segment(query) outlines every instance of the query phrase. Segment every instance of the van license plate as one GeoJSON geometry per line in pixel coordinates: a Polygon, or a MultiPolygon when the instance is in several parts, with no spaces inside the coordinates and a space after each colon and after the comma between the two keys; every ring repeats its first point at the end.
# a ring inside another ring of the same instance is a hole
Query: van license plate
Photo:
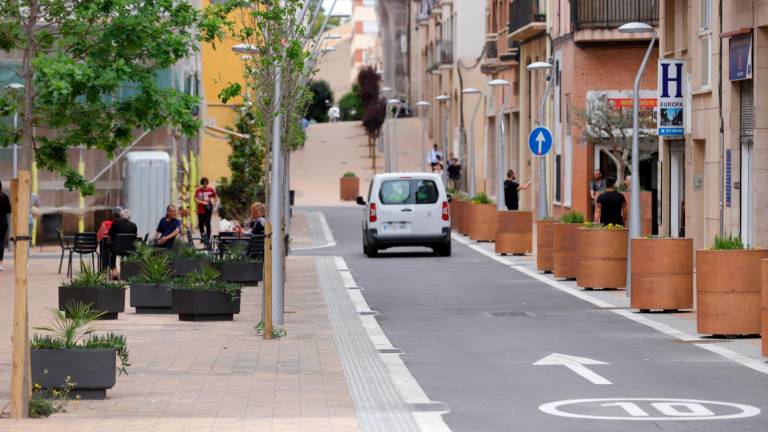
{"type": "Polygon", "coordinates": [[[406,222],[391,222],[389,223],[385,223],[382,227],[382,233],[405,233],[410,232],[410,224],[406,222]]]}

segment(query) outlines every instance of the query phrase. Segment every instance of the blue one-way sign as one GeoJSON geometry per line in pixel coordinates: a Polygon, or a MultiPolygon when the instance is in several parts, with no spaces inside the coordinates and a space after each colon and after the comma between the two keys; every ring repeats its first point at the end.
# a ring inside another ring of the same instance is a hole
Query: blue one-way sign
{"type": "Polygon", "coordinates": [[[545,127],[537,127],[531,131],[528,141],[528,144],[531,151],[535,156],[544,156],[552,149],[553,139],[551,131],[545,127]]]}

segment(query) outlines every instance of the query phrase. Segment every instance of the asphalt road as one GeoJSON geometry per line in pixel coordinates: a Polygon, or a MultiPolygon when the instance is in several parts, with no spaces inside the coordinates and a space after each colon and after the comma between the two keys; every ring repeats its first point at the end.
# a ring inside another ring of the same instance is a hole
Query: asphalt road
{"type": "MultiPolygon", "coordinates": [[[[577,299],[488,258],[454,241],[452,257],[440,258],[421,248],[385,250],[379,258],[369,259],[362,254],[359,208],[323,209],[338,246],[310,252],[314,255],[342,255],[364,290],[365,297],[393,345],[403,350],[406,365],[432,400],[444,402],[452,411],[444,418],[453,431],[768,431],[768,376],[577,299]],[[596,375],[583,377],[563,365],[532,365],[554,352],[606,362],[585,367],[596,375]],[[542,410],[544,404],[583,399],[611,399],[571,403],[542,410]]],[[[727,348],[728,341],[718,342],[727,348]]]]}

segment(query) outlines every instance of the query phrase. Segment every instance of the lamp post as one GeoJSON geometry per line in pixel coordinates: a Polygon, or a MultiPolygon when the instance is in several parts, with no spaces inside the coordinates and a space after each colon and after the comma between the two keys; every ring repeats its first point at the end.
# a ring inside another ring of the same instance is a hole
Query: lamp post
{"type": "Polygon", "coordinates": [[[506,108],[507,98],[504,89],[510,85],[509,81],[501,79],[494,79],[487,84],[492,89],[501,88],[502,96],[502,103],[496,119],[498,124],[497,151],[497,211],[503,211],[505,201],[503,196],[504,190],[504,173],[505,169],[504,144],[504,137],[505,131],[504,126],[503,115],[506,108]]]}
{"type": "MultiPolygon", "coordinates": [[[[13,146],[13,178],[18,178],[18,144],[14,143],[13,146]]],[[[24,85],[19,83],[11,83],[7,85],[6,84],[6,88],[16,91],[24,90],[24,85]]],[[[14,130],[18,130],[18,111],[14,111],[13,124],[14,130]]]]}
{"type": "Polygon", "coordinates": [[[469,195],[473,198],[476,194],[475,155],[475,144],[474,140],[475,136],[475,122],[482,98],[483,100],[482,93],[479,89],[473,88],[469,88],[462,90],[462,94],[467,95],[478,95],[478,97],[471,118],[470,125],[468,158],[469,158],[468,164],[469,169],[467,170],[469,195]]]}
{"type": "Polygon", "coordinates": [[[447,169],[448,141],[448,113],[450,98],[448,95],[441,95],[436,97],[436,99],[440,105],[442,112],[442,135],[443,146],[442,144],[443,154],[442,161],[444,165],[444,169],[442,171],[443,182],[447,185],[447,169]]]}
{"type": "MultiPolygon", "coordinates": [[[[546,160],[545,156],[539,156],[539,195],[538,216],[539,220],[545,219],[548,215],[547,183],[546,174],[546,160]]],[[[544,126],[545,120],[545,111],[546,101],[550,94],[553,82],[552,76],[547,75],[547,85],[541,99],[537,123],[538,126],[544,126]]],[[[527,70],[532,71],[543,70],[548,71],[552,69],[553,65],[549,62],[535,62],[527,66],[527,70]]]]}
{"type": "Polygon", "coordinates": [[[641,237],[642,233],[639,164],[639,93],[640,82],[656,41],[657,34],[655,28],[647,24],[639,22],[632,22],[621,25],[618,30],[622,33],[632,34],[643,33],[652,33],[652,37],[634,81],[633,92],[633,107],[632,111],[633,125],[631,156],[631,178],[629,228],[630,241],[628,243],[626,295],[631,296],[631,239],[641,237]]]}
{"type": "MultiPolygon", "coordinates": [[[[382,128],[383,133],[381,137],[382,150],[384,154],[384,172],[391,172],[391,168],[389,164],[390,158],[389,151],[389,110],[385,102],[385,115],[384,124],[382,128]]],[[[392,91],[392,87],[385,86],[381,89],[381,93],[385,98],[385,100],[388,100],[387,97],[392,91]]]]}
{"type": "Polygon", "coordinates": [[[426,170],[427,163],[426,160],[426,155],[428,151],[426,147],[426,118],[430,104],[429,102],[423,100],[416,102],[417,109],[423,112],[420,116],[422,129],[421,146],[421,165],[422,169],[426,170]]]}
{"type": "MultiPolygon", "coordinates": [[[[397,157],[397,140],[395,135],[396,127],[396,122],[394,121],[389,122],[389,127],[388,131],[390,136],[387,140],[388,154],[387,160],[385,161],[389,167],[388,172],[394,172],[398,170],[397,157]]],[[[397,99],[390,99],[386,101],[387,116],[389,116],[391,111],[391,106],[396,106],[397,109],[394,115],[395,120],[399,114],[401,106],[401,101],[397,99]]]]}

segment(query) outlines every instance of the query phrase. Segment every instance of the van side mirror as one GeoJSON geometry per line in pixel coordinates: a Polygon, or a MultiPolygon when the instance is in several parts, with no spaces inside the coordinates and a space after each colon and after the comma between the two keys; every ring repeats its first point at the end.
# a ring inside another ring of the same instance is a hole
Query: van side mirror
{"type": "Polygon", "coordinates": [[[452,196],[451,194],[447,194],[447,200],[450,204],[452,201],[452,196]]]}
{"type": "Polygon", "coordinates": [[[360,196],[358,196],[356,200],[356,202],[358,205],[365,206],[366,204],[365,200],[360,196]]]}

